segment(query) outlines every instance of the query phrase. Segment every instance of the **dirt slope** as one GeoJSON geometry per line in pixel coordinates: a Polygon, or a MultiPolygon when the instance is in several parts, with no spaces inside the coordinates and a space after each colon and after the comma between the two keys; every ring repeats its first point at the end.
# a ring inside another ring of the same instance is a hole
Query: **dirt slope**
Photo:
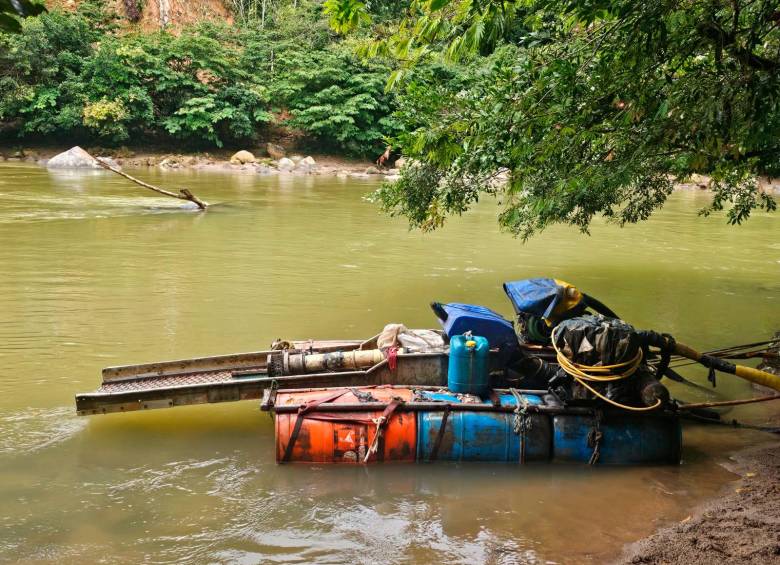
{"type": "MultiPolygon", "coordinates": [[[[165,27],[173,30],[202,21],[219,21],[232,23],[232,16],[222,0],[107,0],[110,7],[130,26],[136,26],[145,31],[153,31],[165,27]],[[134,22],[132,15],[135,10],[140,10],[140,17],[134,22]]],[[[82,0],[47,0],[46,4],[49,9],[75,10],[82,0]]]]}

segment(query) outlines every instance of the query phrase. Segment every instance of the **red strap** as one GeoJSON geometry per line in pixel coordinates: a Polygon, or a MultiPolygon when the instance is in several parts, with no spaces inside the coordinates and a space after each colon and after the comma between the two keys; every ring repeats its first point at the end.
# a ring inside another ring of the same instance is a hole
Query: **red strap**
{"type": "Polygon", "coordinates": [[[302,415],[314,409],[320,405],[326,403],[331,402],[339,398],[350,391],[349,389],[341,389],[336,391],[330,395],[323,397],[319,399],[312,400],[306,403],[301,405],[298,410],[298,414],[302,415]]]}
{"type": "MultiPolygon", "coordinates": [[[[344,414],[324,412],[315,412],[310,414],[306,414],[306,418],[314,420],[350,423],[369,425],[374,424],[374,419],[370,417],[364,417],[348,414],[344,414]]],[[[393,399],[385,408],[381,416],[385,418],[384,426],[387,424],[398,406],[402,405],[403,401],[399,399],[393,399]]]]}
{"type": "Polygon", "coordinates": [[[393,398],[392,400],[386,407],[382,414],[385,419],[385,425],[389,421],[391,417],[394,412],[403,402],[403,401],[397,398],[393,398]]]}
{"type": "Polygon", "coordinates": [[[394,372],[397,367],[397,363],[398,347],[391,347],[387,349],[386,354],[389,369],[394,372]]]}
{"type": "Polygon", "coordinates": [[[311,420],[325,421],[349,423],[368,425],[374,424],[370,417],[353,416],[355,415],[324,412],[314,412],[305,415],[305,418],[311,420]]]}
{"type": "MultiPolygon", "coordinates": [[[[281,462],[286,462],[290,460],[294,446],[297,441],[304,418],[333,421],[352,422],[367,425],[374,424],[373,419],[369,418],[362,418],[358,416],[341,416],[337,414],[321,413],[307,414],[322,404],[330,402],[337,399],[350,391],[350,389],[341,389],[336,391],[332,394],[319,399],[313,400],[301,405],[298,410],[297,416],[293,431],[289,439],[281,462]]],[[[390,417],[395,410],[403,401],[394,398],[386,407],[382,415],[386,419],[382,425],[386,425],[390,417]]]]}

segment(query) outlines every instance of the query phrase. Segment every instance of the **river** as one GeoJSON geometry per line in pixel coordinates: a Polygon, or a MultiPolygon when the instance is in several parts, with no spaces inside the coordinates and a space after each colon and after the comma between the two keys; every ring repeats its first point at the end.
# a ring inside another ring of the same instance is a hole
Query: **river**
{"type": "MultiPolygon", "coordinates": [[[[692,506],[722,489],[733,476],[718,463],[738,447],[763,441],[761,433],[686,426],[683,462],[679,467],[602,468],[465,464],[358,466],[278,465],[274,462],[273,423],[254,401],[84,418],[74,415],[73,394],[97,388],[103,366],[263,349],[275,338],[361,338],[375,334],[389,321],[422,328],[436,325],[428,304],[433,300],[481,303],[510,316],[512,310],[500,287],[503,281],[542,275],[563,279],[598,297],[638,327],[670,332],[682,341],[703,349],[764,339],[780,327],[780,215],[757,213],[742,227],[728,227],[723,216],[696,217],[709,196],[696,190],[674,193],[664,210],[646,223],[622,228],[597,221],[588,237],[569,227],[555,227],[524,245],[496,228],[496,203],[490,200],[431,235],[408,231],[404,220],[385,217],[363,197],[378,184],[374,179],[251,175],[245,173],[141,170],[132,173],[170,188],[185,186],[214,205],[206,214],[179,210],[179,201],[156,197],[108,172],[51,172],[30,163],[0,164],[0,561],[140,563],[374,563],[378,562],[599,563],[616,555],[624,544],[688,515],[692,506]]],[[[723,375],[714,394],[672,386],[679,398],[702,400],[750,395],[749,386],[723,375]]],[[[728,416],[760,420],[770,408],[756,405],[732,410],[728,416]]],[[[684,374],[704,385],[707,372],[694,368],[684,374]]]]}

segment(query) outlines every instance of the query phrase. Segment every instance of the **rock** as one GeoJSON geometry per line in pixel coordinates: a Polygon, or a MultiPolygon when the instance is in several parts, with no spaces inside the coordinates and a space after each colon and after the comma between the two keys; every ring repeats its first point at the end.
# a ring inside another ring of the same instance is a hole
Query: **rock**
{"type": "MultiPolygon", "coordinates": [[[[67,151],[61,153],[50,159],[47,163],[47,168],[54,169],[74,169],[82,168],[97,169],[102,168],[94,159],[91,155],[79,146],[75,146],[67,151]]],[[[110,165],[116,168],[120,168],[116,161],[108,157],[101,156],[100,159],[106,162],[110,165]]]]}
{"type": "Polygon", "coordinates": [[[704,189],[708,188],[710,180],[709,177],[703,175],[697,174],[692,174],[690,178],[691,183],[695,185],[700,189],[704,189]]]}
{"type": "Polygon", "coordinates": [[[263,164],[256,166],[256,173],[262,175],[269,175],[273,173],[272,169],[268,166],[263,164]]]}
{"type": "Polygon", "coordinates": [[[176,157],[170,156],[162,159],[159,163],[159,168],[172,169],[177,169],[181,167],[179,160],[176,157]]]}
{"type": "Polygon", "coordinates": [[[317,170],[318,166],[315,160],[311,156],[307,156],[299,161],[297,165],[295,170],[299,172],[307,173],[311,173],[317,170]]]}
{"type": "Polygon", "coordinates": [[[383,172],[378,168],[374,166],[370,166],[365,169],[364,174],[368,175],[383,174],[383,172]]]}
{"type": "Polygon", "coordinates": [[[402,168],[407,162],[407,161],[404,157],[400,157],[395,161],[394,166],[397,170],[398,169],[402,168]]]}
{"type": "Polygon", "coordinates": [[[250,152],[245,150],[237,151],[230,159],[231,164],[244,164],[255,163],[257,160],[254,155],[250,152]]]}
{"type": "Polygon", "coordinates": [[[392,176],[396,176],[400,174],[400,170],[397,168],[392,168],[385,171],[385,175],[392,176]]]}
{"type": "Polygon", "coordinates": [[[303,160],[303,156],[299,155],[293,155],[289,157],[296,165],[303,160]]]}
{"type": "Polygon", "coordinates": [[[288,172],[293,170],[295,167],[295,163],[289,158],[284,157],[278,160],[277,167],[279,171],[284,171],[288,172]]]}
{"type": "Polygon", "coordinates": [[[286,157],[286,150],[281,146],[270,142],[266,144],[266,150],[269,156],[270,157],[275,160],[279,160],[286,157]]]}
{"type": "MultiPolygon", "coordinates": [[[[120,165],[114,158],[106,156],[98,156],[100,159],[108,164],[113,167],[121,170],[122,167],[120,165]]],[[[99,165],[96,166],[99,167],[99,165]]]]}

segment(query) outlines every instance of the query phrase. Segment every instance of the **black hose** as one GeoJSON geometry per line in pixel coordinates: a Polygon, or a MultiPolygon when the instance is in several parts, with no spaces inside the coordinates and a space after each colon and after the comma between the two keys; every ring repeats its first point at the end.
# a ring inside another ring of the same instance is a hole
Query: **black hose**
{"type": "Polygon", "coordinates": [[[590,295],[583,293],[583,296],[586,306],[607,317],[619,319],[619,316],[599,300],[595,298],[590,295]]]}
{"type": "Polygon", "coordinates": [[[430,306],[436,316],[442,323],[446,322],[448,318],[448,314],[441,303],[437,302],[431,302],[430,306]]]}

